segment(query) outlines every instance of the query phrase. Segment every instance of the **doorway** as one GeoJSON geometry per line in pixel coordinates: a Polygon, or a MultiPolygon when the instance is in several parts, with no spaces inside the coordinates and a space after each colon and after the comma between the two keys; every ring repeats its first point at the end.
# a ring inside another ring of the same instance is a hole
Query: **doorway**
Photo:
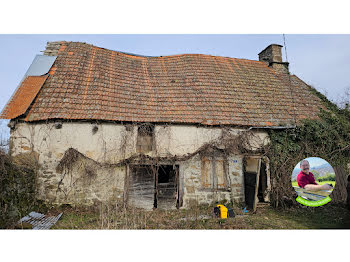
{"type": "Polygon", "coordinates": [[[163,209],[176,209],[178,205],[179,194],[178,189],[178,173],[179,169],[178,165],[160,165],[156,166],[152,165],[136,165],[130,167],[130,171],[128,195],[128,205],[135,207],[146,209],[152,209],[156,208],[163,209]]]}
{"type": "Polygon", "coordinates": [[[258,203],[263,203],[269,201],[268,194],[268,182],[269,182],[266,165],[266,161],[260,157],[252,156],[248,157],[245,157],[244,162],[244,181],[245,203],[247,208],[251,210],[256,211],[256,207],[258,203]]]}

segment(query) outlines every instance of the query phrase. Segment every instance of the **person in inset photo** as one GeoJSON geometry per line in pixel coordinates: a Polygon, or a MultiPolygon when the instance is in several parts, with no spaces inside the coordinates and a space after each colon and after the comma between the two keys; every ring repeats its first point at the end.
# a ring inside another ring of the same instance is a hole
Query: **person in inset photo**
{"type": "Polygon", "coordinates": [[[303,160],[300,162],[300,166],[301,170],[297,177],[297,180],[298,186],[309,191],[329,190],[333,189],[332,185],[326,183],[322,185],[317,184],[315,180],[314,176],[310,171],[310,165],[308,161],[307,160],[303,160]]]}

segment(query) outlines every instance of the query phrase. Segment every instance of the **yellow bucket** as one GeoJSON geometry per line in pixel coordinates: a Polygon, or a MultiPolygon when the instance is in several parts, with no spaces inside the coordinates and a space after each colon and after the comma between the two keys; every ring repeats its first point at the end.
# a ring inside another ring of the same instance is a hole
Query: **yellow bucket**
{"type": "Polygon", "coordinates": [[[223,205],[217,205],[217,206],[220,210],[220,218],[222,218],[226,219],[227,217],[228,209],[223,205]]]}

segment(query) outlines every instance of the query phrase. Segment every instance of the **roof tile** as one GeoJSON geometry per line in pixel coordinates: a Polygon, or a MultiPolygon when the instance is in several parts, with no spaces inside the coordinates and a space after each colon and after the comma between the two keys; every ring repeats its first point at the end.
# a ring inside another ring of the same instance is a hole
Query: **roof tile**
{"type": "Polygon", "coordinates": [[[179,55],[159,57],[147,57],[132,55],[100,48],[83,43],[63,42],[50,74],[27,116],[25,121],[33,121],[60,118],[61,119],[87,119],[144,122],[200,123],[211,125],[277,126],[283,123],[298,121],[307,115],[312,117],[316,116],[322,106],[319,98],[312,94],[309,87],[297,77],[287,78],[278,74],[264,63],[259,61],[195,54],[179,55]]]}
{"type": "Polygon", "coordinates": [[[16,91],[0,115],[0,118],[7,119],[12,119],[24,114],[31,104],[42,86],[47,78],[47,74],[43,76],[27,76],[23,81],[20,86],[16,91]]]}

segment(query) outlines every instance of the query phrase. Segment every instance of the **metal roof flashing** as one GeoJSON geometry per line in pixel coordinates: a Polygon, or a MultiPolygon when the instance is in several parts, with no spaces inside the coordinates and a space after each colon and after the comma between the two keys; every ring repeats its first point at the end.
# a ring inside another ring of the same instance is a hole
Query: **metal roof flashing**
{"type": "Polygon", "coordinates": [[[36,55],[32,63],[25,74],[24,78],[27,76],[41,76],[48,73],[55,61],[57,57],[58,56],[56,56],[36,55]]]}
{"type": "Polygon", "coordinates": [[[36,55],[28,69],[16,88],[9,100],[9,101],[2,110],[1,112],[0,110],[0,114],[1,116],[4,112],[4,111],[10,102],[11,101],[13,100],[14,96],[15,95],[25,79],[29,76],[42,76],[48,73],[55,61],[57,57],[57,56],[36,55]]]}

